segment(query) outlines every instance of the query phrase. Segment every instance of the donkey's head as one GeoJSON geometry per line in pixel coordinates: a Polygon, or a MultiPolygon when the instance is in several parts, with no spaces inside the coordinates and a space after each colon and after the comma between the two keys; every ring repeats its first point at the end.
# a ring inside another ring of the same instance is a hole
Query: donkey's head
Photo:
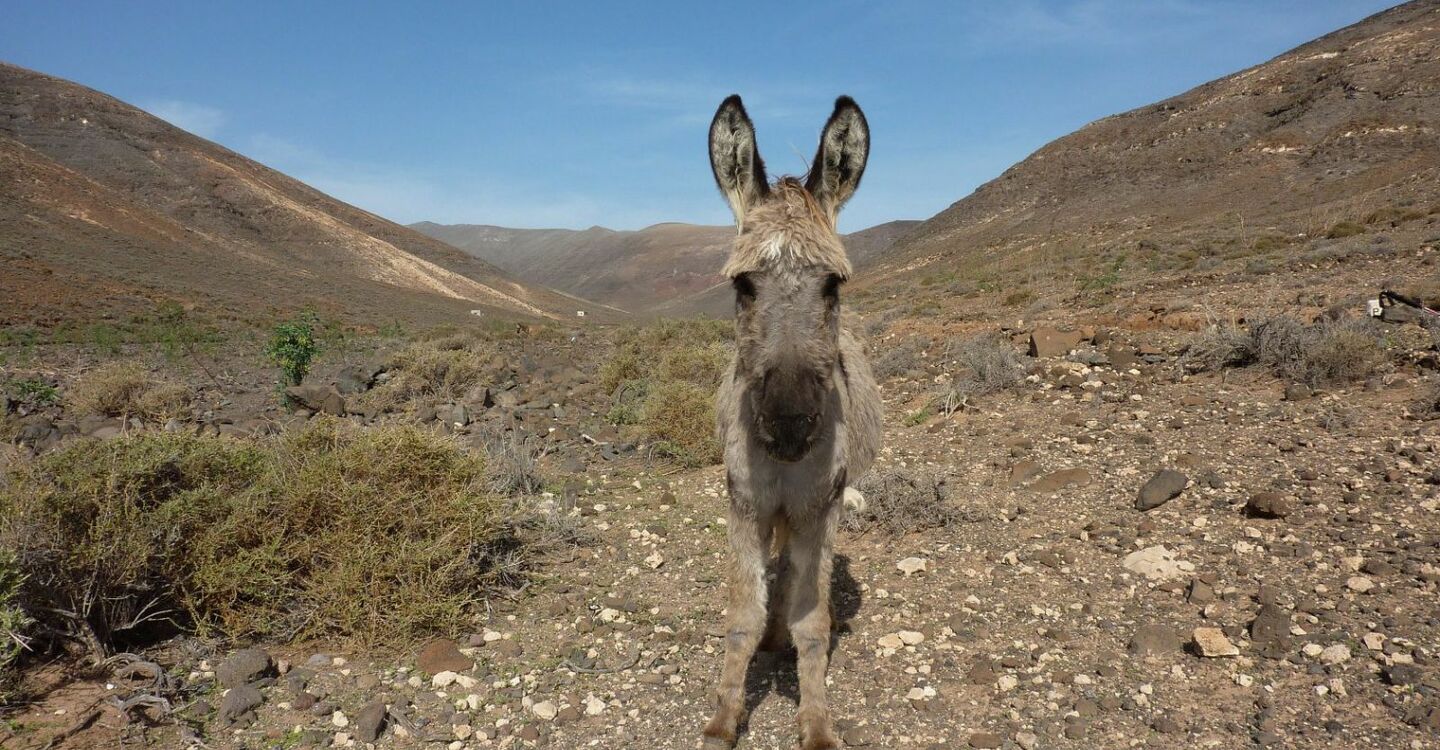
{"type": "Polygon", "coordinates": [[[756,143],[754,127],[737,95],[723,101],[709,129],[709,152],[715,179],[735,214],[739,234],[723,272],[732,280],[736,297],[737,347],[737,379],[744,384],[755,431],[768,453],[781,461],[801,460],[832,422],[829,412],[836,402],[834,375],[840,370],[839,321],[839,291],[852,269],[834,225],[839,211],[858,186],[869,154],[869,129],[862,111],[849,97],[840,96],[821,136],[818,150],[805,181],[786,177],[770,185],[756,143]]]}

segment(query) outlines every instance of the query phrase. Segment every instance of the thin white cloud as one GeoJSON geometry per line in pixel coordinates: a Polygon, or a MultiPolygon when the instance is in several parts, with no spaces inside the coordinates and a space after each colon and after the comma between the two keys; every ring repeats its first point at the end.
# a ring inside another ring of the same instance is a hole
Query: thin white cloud
{"type": "Polygon", "coordinates": [[[386,165],[336,159],[306,145],[268,134],[251,136],[241,148],[246,155],[341,200],[397,222],[408,223],[425,220],[447,223],[482,223],[513,227],[532,228],[644,225],[654,218],[623,206],[606,205],[589,196],[555,191],[543,185],[502,184],[478,177],[457,185],[445,180],[386,165]]]}
{"type": "Polygon", "coordinates": [[[219,134],[226,122],[227,118],[224,112],[216,107],[191,102],[170,99],[154,101],[142,104],[142,108],[175,126],[207,139],[214,139],[219,134]]]}

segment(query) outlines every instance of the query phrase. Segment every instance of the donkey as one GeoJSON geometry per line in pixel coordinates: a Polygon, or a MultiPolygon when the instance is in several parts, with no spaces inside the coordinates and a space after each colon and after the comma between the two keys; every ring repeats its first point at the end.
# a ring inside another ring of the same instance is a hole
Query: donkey
{"type": "Polygon", "coordinates": [[[825,675],[831,643],[830,592],[834,534],[842,504],[859,498],[846,484],[866,472],[880,446],[881,398],[861,344],[841,325],[839,291],[853,271],[835,228],[837,213],[858,187],[868,157],[870,132],[862,111],[850,97],[840,96],[821,136],[818,152],[804,181],[788,177],[770,185],[756,146],[755,130],[737,94],[721,103],[708,134],[713,176],[735,215],[739,234],[722,272],[731,279],[735,293],[737,352],[721,382],[717,399],[717,433],[724,450],[729,498],[728,533],[731,550],[726,654],[717,692],[717,710],[703,732],[707,748],[732,748],[744,707],[746,670],[762,639],[773,649],[794,643],[800,691],[797,719],[802,750],[838,748],[826,697],[825,675]],[[774,590],[767,593],[768,573],[775,577],[774,590]],[[772,542],[779,558],[770,563],[772,542]]]}

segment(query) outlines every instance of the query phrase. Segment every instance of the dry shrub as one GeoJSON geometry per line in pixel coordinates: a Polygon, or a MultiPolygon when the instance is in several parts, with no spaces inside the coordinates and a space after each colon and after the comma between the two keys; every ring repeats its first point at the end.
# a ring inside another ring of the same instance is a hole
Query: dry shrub
{"type": "Polygon", "coordinates": [[[851,533],[861,533],[875,530],[897,536],[934,528],[956,525],[965,519],[961,510],[948,501],[948,490],[945,476],[928,470],[905,471],[901,470],[877,471],[868,472],[855,487],[867,498],[864,512],[847,512],[842,517],[841,526],[851,533]]]}
{"type": "Polygon", "coordinates": [[[921,352],[929,346],[929,340],[917,335],[910,335],[888,347],[873,363],[873,373],[877,379],[881,380],[910,375],[922,367],[921,352]]]}
{"type": "Polygon", "coordinates": [[[1367,319],[1340,321],[1325,320],[1306,325],[1286,315],[1256,319],[1247,330],[1232,326],[1214,326],[1194,338],[1179,359],[1179,366],[1190,372],[1215,371],[1233,367],[1264,366],[1283,379],[1312,386],[1339,384],[1357,381],[1375,373],[1385,363],[1385,355],[1377,324],[1367,319]]]}
{"type": "Polygon", "coordinates": [[[626,330],[620,334],[614,352],[600,365],[600,382],[613,399],[607,416],[613,424],[630,425],[635,438],[649,441],[660,453],[692,467],[718,462],[721,453],[715,437],[715,391],[731,358],[733,329],[727,322],[706,320],[663,320],[644,327],[626,330]]]}
{"type": "Polygon", "coordinates": [[[639,427],[646,438],[653,441],[658,450],[686,465],[699,466],[717,463],[721,457],[721,449],[715,435],[715,391],[682,381],[663,382],[649,391],[641,408],[639,427]]]}
{"type": "Polygon", "coordinates": [[[545,451],[539,440],[533,440],[517,430],[511,430],[489,436],[486,440],[487,465],[491,489],[496,493],[507,496],[537,495],[543,489],[544,481],[539,471],[538,461],[545,451]]]}
{"type": "Polygon", "coordinates": [[[21,590],[26,578],[21,571],[15,553],[8,549],[0,549],[0,706],[4,706],[18,696],[18,666],[21,656],[29,649],[30,633],[34,623],[21,605],[21,590]]]}
{"type": "Polygon", "coordinates": [[[389,380],[365,393],[359,400],[362,404],[379,409],[393,409],[415,402],[456,401],[482,382],[489,353],[481,350],[481,341],[464,334],[453,334],[447,336],[414,342],[394,353],[387,362],[385,370],[391,374],[389,380]]]}
{"type": "Polygon", "coordinates": [[[321,418],[297,432],[269,440],[245,441],[190,435],[144,433],[109,441],[79,441],[13,469],[0,499],[0,545],[15,549],[28,579],[23,589],[27,610],[52,633],[67,633],[98,653],[135,638],[161,620],[237,638],[338,638],[362,644],[398,641],[421,633],[462,628],[485,594],[510,583],[522,544],[504,507],[488,491],[482,459],[463,453],[450,439],[420,429],[392,426],[360,430],[340,420],[321,418]]]}
{"type": "Polygon", "coordinates": [[[188,412],[192,397],[189,389],[181,385],[158,379],[135,362],[110,362],[80,376],[68,391],[67,398],[70,407],[80,413],[114,417],[137,416],[156,421],[182,417],[188,412]]]}
{"type": "Polygon", "coordinates": [[[1016,387],[1024,381],[1025,362],[1008,338],[996,331],[975,336],[951,344],[950,356],[956,367],[949,382],[942,390],[937,399],[937,409],[947,414],[957,410],[972,397],[994,393],[1016,387]]]}

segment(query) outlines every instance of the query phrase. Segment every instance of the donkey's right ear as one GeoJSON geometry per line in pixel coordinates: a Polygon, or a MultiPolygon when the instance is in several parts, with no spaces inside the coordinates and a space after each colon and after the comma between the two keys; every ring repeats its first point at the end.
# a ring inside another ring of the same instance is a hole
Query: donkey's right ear
{"type": "Polygon", "coordinates": [[[754,127],[744,108],[739,95],[731,95],[722,102],[712,121],[709,132],[709,152],[712,169],[717,185],[726,198],[736,218],[737,227],[743,227],[744,218],[749,208],[770,192],[763,162],[758,152],[754,127]]]}

